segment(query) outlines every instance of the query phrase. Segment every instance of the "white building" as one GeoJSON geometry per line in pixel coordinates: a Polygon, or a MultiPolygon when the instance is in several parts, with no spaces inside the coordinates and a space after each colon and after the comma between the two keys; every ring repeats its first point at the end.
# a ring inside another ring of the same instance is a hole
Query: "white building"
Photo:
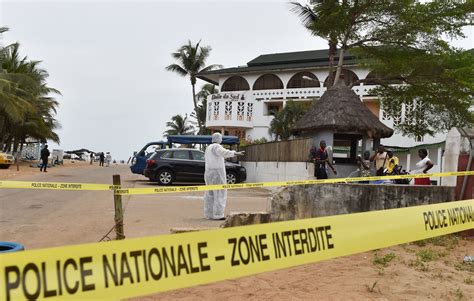
{"type": "MultiPolygon", "coordinates": [[[[209,95],[207,102],[207,114],[206,127],[214,130],[223,131],[229,135],[233,135],[252,140],[263,138],[272,140],[269,128],[272,117],[271,112],[283,108],[288,100],[309,102],[325,93],[328,74],[328,50],[319,50],[261,55],[242,66],[199,73],[198,78],[219,86],[220,93],[209,95]]],[[[403,120],[410,119],[416,106],[409,106],[400,108],[400,113],[395,120],[387,117],[380,105],[378,97],[369,93],[374,86],[369,79],[363,83],[355,83],[353,89],[360,97],[362,102],[386,125],[393,128],[394,124],[403,120]]],[[[375,78],[375,73],[358,65],[354,56],[346,53],[343,69],[344,79],[348,85],[362,79],[375,78]]],[[[429,144],[444,141],[446,133],[440,133],[433,137],[428,135],[414,139],[396,133],[391,137],[380,142],[385,145],[410,147],[420,144],[429,144]]]]}

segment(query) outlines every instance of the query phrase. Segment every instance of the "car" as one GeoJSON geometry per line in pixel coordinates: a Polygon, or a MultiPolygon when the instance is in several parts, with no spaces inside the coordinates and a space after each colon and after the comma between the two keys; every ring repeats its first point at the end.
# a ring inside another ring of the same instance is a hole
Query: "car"
{"type": "Polygon", "coordinates": [[[5,153],[1,153],[0,151],[0,168],[5,169],[9,168],[10,166],[10,165],[14,164],[14,158],[12,155],[5,153]]]}
{"type": "MultiPolygon", "coordinates": [[[[176,149],[166,149],[157,151],[147,160],[147,164],[144,170],[144,175],[152,181],[156,181],[159,185],[170,185],[174,182],[204,182],[205,163],[204,152],[195,149],[181,148],[176,149]]],[[[229,184],[239,183],[245,181],[247,176],[245,168],[235,163],[225,162],[227,182],[229,184]]]]}

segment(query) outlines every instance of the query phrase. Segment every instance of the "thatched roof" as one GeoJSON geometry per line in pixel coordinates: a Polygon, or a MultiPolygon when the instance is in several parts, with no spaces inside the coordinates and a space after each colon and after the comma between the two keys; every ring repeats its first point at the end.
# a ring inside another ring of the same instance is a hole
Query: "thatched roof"
{"type": "Polygon", "coordinates": [[[315,101],[309,110],[296,124],[294,132],[300,135],[307,136],[324,129],[332,129],[336,133],[359,134],[372,138],[386,138],[393,135],[393,130],[382,123],[362,102],[352,89],[345,85],[340,80],[340,83],[332,87],[325,92],[320,99],[315,101]]]}

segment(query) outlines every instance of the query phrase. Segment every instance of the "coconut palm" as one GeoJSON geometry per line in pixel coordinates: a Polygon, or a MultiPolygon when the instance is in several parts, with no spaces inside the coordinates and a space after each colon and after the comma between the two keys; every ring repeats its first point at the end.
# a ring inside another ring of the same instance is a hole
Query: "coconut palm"
{"type": "Polygon", "coordinates": [[[198,134],[203,135],[210,134],[210,130],[205,127],[206,118],[207,114],[206,108],[207,110],[207,98],[209,95],[219,92],[215,85],[211,84],[206,84],[202,86],[200,91],[196,94],[198,101],[198,106],[194,112],[192,112],[190,116],[196,119],[196,123],[202,125],[199,129],[198,134]]]}
{"type": "Polygon", "coordinates": [[[13,151],[17,151],[18,147],[21,148],[25,140],[29,137],[44,141],[49,139],[59,143],[59,136],[53,131],[60,126],[55,118],[56,110],[58,103],[51,95],[60,94],[58,90],[52,88],[47,85],[47,79],[49,75],[45,70],[39,67],[40,61],[29,61],[27,57],[21,57],[19,53],[19,44],[13,44],[2,49],[0,80],[0,128],[0,144],[5,150],[9,150],[13,144],[13,151]]]}
{"type": "Polygon", "coordinates": [[[280,140],[288,140],[291,136],[296,123],[305,113],[307,110],[308,105],[304,103],[291,101],[287,101],[286,106],[281,110],[277,112],[272,112],[274,117],[270,123],[270,127],[269,132],[275,136],[275,141],[280,140]]]}
{"type": "Polygon", "coordinates": [[[178,115],[173,116],[170,121],[165,124],[168,128],[164,133],[164,137],[171,135],[190,135],[194,134],[194,126],[190,124],[187,114],[183,117],[183,116],[178,114],[178,115]]]}
{"type": "MultiPolygon", "coordinates": [[[[219,68],[223,66],[215,64],[206,66],[206,61],[209,56],[211,50],[211,46],[201,46],[200,41],[195,45],[189,40],[188,43],[180,47],[176,52],[172,53],[172,57],[179,63],[175,64],[172,64],[166,67],[166,70],[174,72],[184,77],[188,75],[192,86],[192,91],[194,110],[198,109],[198,102],[195,91],[195,86],[197,79],[197,73],[208,71],[219,68]]],[[[199,119],[198,124],[199,128],[203,127],[199,119]]]]}

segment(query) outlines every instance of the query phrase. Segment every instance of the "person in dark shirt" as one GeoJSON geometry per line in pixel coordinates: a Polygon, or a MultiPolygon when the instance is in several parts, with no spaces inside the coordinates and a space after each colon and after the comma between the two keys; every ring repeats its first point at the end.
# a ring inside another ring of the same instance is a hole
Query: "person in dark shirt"
{"type": "Polygon", "coordinates": [[[326,143],[323,139],[320,142],[320,148],[318,149],[313,148],[311,151],[311,156],[313,161],[315,165],[314,176],[318,179],[327,179],[328,177],[326,169],[326,162],[330,168],[331,168],[335,175],[337,175],[337,172],[330,161],[329,158],[326,148],[326,143]]]}
{"type": "Polygon", "coordinates": [[[103,166],[102,167],[104,166],[105,156],[103,152],[101,152],[99,156],[99,166],[103,166]]]}
{"type": "Polygon", "coordinates": [[[41,150],[40,157],[42,162],[40,166],[40,172],[42,171],[47,172],[48,156],[49,158],[50,153],[48,149],[48,145],[45,145],[43,149],[41,150]]]}

